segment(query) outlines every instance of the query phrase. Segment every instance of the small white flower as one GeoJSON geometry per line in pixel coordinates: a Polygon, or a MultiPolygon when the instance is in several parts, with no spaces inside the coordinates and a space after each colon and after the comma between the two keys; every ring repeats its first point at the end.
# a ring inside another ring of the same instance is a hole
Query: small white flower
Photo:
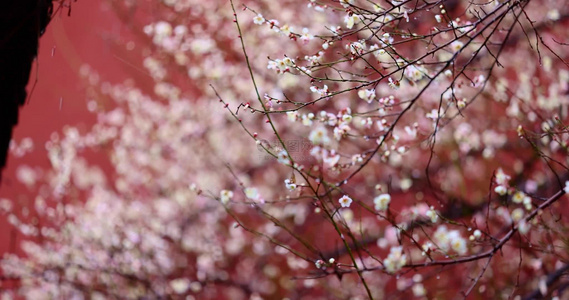
{"type": "Polygon", "coordinates": [[[415,82],[419,81],[423,78],[426,71],[423,67],[418,67],[414,65],[409,65],[404,71],[405,76],[411,81],[415,82]]]}
{"type": "Polygon", "coordinates": [[[428,118],[433,120],[437,120],[440,116],[439,110],[435,109],[432,109],[431,112],[427,113],[426,116],[428,118]]]}
{"type": "Polygon", "coordinates": [[[288,190],[295,190],[297,188],[297,184],[293,181],[290,179],[285,179],[284,181],[285,185],[288,190]]]}
{"type": "Polygon", "coordinates": [[[510,179],[510,176],[509,176],[503,172],[504,171],[500,168],[499,168],[496,173],[495,178],[497,184],[507,186],[510,179]]]}
{"type": "Polygon", "coordinates": [[[473,232],[473,236],[477,239],[479,239],[482,235],[481,231],[477,229],[473,232]]]}
{"type": "Polygon", "coordinates": [[[458,230],[454,230],[450,232],[449,233],[450,245],[452,249],[453,250],[459,254],[462,255],[466,254],[467,250],[466,244],[466,240],[460,236],[460,232],[458,230]]]}
{"type": "Polygon", "coordinates": [[[348,124],[342,123],[341,124],[334,128],[334,130],[333,134],[335,139],[339,141],[340,140],[352,129],[347,125],[348,124]]]}
{"type": "Polygon", "coordinates": [[[496,193],[502,196],[504,196],[507,192],[507,188],[502,185],[498,185],[500,186],[497,186],[494,190],[496,193]]]}
{"type": "Polygon", "coordinates": [[[346,46],[346,48],[348,48],[353,55],[359,55],[363,54],[366,49],[365,41],[364,40],[360,40],[352,43],[346,46]]]}
{"type": "Polygon", "coordinates": [[[163,37],[170,36],[172,33],[173,29],[171,25],[167,22],[163,21],[159,21],[155,26],[154,31],[157,36],[163,37]]]}
{"type": "Polygon", "coordinates": [[[464,43],[461,42],[457,40],[455,41],[453,41],[450,46],[453,53],[457,53],[458,52],[464,47],[464,43]]]}
{"type": "Polygon", "coordinates": [[[220,193],[220,199],[223,204],[227,204],[232,198],[233,196],[233,192],[228,190],[222,190],[220,193]]]}
{"type": "Polygon", "coordinates": [[[530,224],[525,221],[525,218],[518,223],[518,231],[523,234],[526,234],[529,230],[531,226],[530,224]]]}
{"type": "Polygon", "coordinates": [[[569,193],[569,181],[566,181],[565,184],[564,191],[565,193],[569,193]]]}
{"type": "Polygon", "coordinates": [[[426,212],[426,216],[431,219],[432,224],[433,223],[436,223],[438,220],[438,215],[436,211],[432,205],[429,210],[426,212]]]}
{"type": "Polygon", "coordinates": [[[401,269],[406,263],[406,256],[403,252],[403,248],[400,246],[395,246],[390,249],[390,252],[386,259],[383,261],[385,268],[386,271],[390,273],[394,273],[401,269]]]}
{"type": "Polygon", "coordinates": [[[320,126],[311,131],[309,137],[309,139],[313,145],[326,145],[330,143],[330,139],[328,136],[327,131],[324,127],[320,126]]]}
{"type": "Polygon", "coordinates": [[[388,207],[391,200],[391,196],[388,194],[382,194],[374,198],[375,209],[378,211],[386,211],[388,207]]]}
{"type": "Polygon", "coordinates": [[[288,111],[286,112],[287,118],[290,122],[295,122],[298,118],[298,112],[296,111],[288,111]]]}
{"type": "Polygon", "coordinates": [[[311,34],[309,32],[308,28],[303,28],[303,32],[300,38],[303,43],[307,43],[315,37],[311,34]]]}
{"type": "Polygon", "coordinates": [[[413,285],[412,290],[413,293],[415,297],[422,297],[426,295],[426,290],[423,285],[424,284],[418,283],[417,283],[413,285]]]}
{"type": "Polygon", "coordinates": [[[187,292],[190,286],[190,281],[186,278],[178,278],[180,279],[175,279],[171,281],[170,282],[170,286],[175,293],[179,294],[183,294],[187,292]]]}
{"type": "Polygon", "coordinates": [[[344,21],[346,24],[346,28],[351,29],[352,29],[354,25],[358,23],[360,19],[358,15],[352,14],[354,15],[346,15],[344,19],[344,21]]]}
{"type": "Polygon", "coordinates": [[[260,14],[259,14],[253,18],[253,20],[254,24],[261,25],[265,22],[265,21],[264,17],[260,14]]]}
{"type": "Polygon", "coordinates": [[[526,197],[527,197],[525,193],[521,191],[517,191],[512,197],[512,202],[519,204],[523,202],[526,197]]]}
{"type": "Polygon", "coordinates": [[[292,59],[288,57],[286,57],[282,59],[283,62],[286,66],[291,67],[295,65],[295,61],[292,59]]]}
{"type": "Polygon", "coordinates": [[[424,256],[433,249],[434,249],[434,247],[432,243],[430,242],[426,242],[426,243],[422,245],[422,251],[423,249],[422,256],[424,256]]]}
{"type": "Polygon", "coordinates": [[[286,24],[281,27],[280,26],[280,31],[283,35],[288,36],[289,36],[292,31],[293,33],[293,27],[291,27],[287,24],[286,24]]]}
{"type": "Polygon", "coordinates": [[[291,163],[289,156],[287,151],[283,149],[277,154],[278,162],[286,165],[290,165],[291,163]]]}
{"type": "Polygon", "coordinates": [[[246,188],[244,191],[247,198],[251,199],[252,200],[260,200],[260,195],[257,189],[255,188],[246,188]]]}
{"type": "Polygon", "coordinates": [[[404,129],[407,134],[413,139],[417,137],[417,128],[408,126],[405,126],[404,129]]]}
{"type": "Polygon", "coordinates": [[[547,18],[553,21],[556,21],[560,19],[560,15],[559,10],[555,9],[554,9],[547,11],[547,18]]]}
{"type": "Polygon", "coordinates": [[[305,126],[311,126],[313,123],[312,119],[307,115],[302,115],[301,120],[302,118],[302,124],[305,126]]]}
{"type": "Polygon", "coordinates": [[[521,208],[517,208],[512,211],[511,216],[513,222],[518,222],[523,218],[524,214],[524,210],[521,208]]]}
{"type": "Polygon", "coordinates": [[[532,200],[529,196],[525,196],[527,197],[524,197],[523,204],[527,211],[528,209],[528,211],[532,210],[532,200]]]}
{"type": "Polygon", "coordinates": [[[351,206],[352,200],[349,196],[345,195],[339,199],[339,204],[340,202],[341,207],[347,208],[351,206]]]}
{"type": "Polygon", "coordinates": [[[370,103],[376,98],[375,89],[366,89],[364,90],[360,90],[358,91],[358,95],[360,98],[361,99],[369,103],[370,103]]]}
{"type": "Polygon", "coordinates": [[[457,107],[461,109],[465,107],[466,106],[466,102],[463,100],[458,100],[457,103],[457,107]]]}
{"type": "Polygon", "coordinates": [[[334,167],[338,162],[340,158],[340,155],[335,152],[335,150],[333,150],[329,152],[327,150],[323,150],[322,158],[324,163],[329,167],[334,167]]]}
{"type": "Polygon", "coordinates": [[[449,235],[447,230],[447,226],[442,225],[437,228],[433,235],[435,242],[440,249],[444,251],[447,251],[449,247],[449,241],[450,243],[449,235]]]}

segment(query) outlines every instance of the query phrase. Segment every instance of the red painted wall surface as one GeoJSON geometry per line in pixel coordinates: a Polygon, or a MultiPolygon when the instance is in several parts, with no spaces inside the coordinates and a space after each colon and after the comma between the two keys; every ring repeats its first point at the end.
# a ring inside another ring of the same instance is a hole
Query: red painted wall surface
{"type": "MultiPolygon", "coordinates": [[[[101,79],[113,83],[123,82],[125,79],[145,75],[135,66],[140,65],[140,58],[128,55],[128,50],[118,48],[131,40],[127,28],[107,1],[80,1],[73,4],[70,17],[65,7],[54,18],[41,40],[37,68],[33,70],[28,91],[35,85],[30,101],[20,112],[20,124],[15,128],[14,139],[19,142],[25,137],[31,137],[34,141],[34,152],[21,158],[10,156],[0,189],[0,197],[12,200],[18,215],[23,207],[33,204],[35,191],[30,191],[15,178],[17,167],[25,164],[32,167],[48,168],[49,164],[44,145],[53,132],[59,132],[67,124],[76,126],[84,131],[90,128],[97,117],[87,110],[86,81],[78,74],[82,65],[88,64],[101,75],[101,79]]],[[[6,216],[0,216],[0,255],[10,251],[20,252],[17,246],[22,237],[6,222],[6,216]]]]}

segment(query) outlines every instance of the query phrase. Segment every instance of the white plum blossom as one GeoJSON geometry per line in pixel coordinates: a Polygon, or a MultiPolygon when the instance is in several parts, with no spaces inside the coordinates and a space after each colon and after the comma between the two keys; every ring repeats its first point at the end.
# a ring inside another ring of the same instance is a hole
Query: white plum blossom
{"type": "Polygon", "coordinates": [[[297,185],[293,180],[289,179],[285,179],[284,182],[287,189],[288,190],[295,190],[297,187],[297,185]]]}
{"type": "Polygon", "coordinates": [[[347,45],[346,44],[346,48],[348,48],[353,55],[362,55],[366,49],[365,41],[364,40],[360,40],[347,45]]]}
{"type": "Polygon", "coordinates": [[[434,240],[437,245],[441,250],[446,251],[448,250],[449,246],[449,241],[450,241],[447,227],[444,225],[440,225],[437,229],[433,234],[434,240]]]}
{"type": "Polygon", "coordinates": [[[453,53],[457,53],[458,52],[464,47],[464,43],[460,42],[462,41],[454,40],[450,45],[450,47],[453,53]]]}
{"type": "Polygon", "coordinates": [[[253,20],[254,24],[261,25],[265,22],[265,21],[264,17],[260,14],[259,14],[253,18],[253,20]]]}
{"type": "Polygon", "coordinates": [[[333,133],[335,139],[339,141],[351,130],[350,126],[344,123],[342,123],[335,127],[333,133]]]}
{"type": "Polygon", "coordinates": [[[438,109],[432,109],[431,112],[427,113],[426,116],[428,119],[437,120],[441,115],[438,109]]]}
{"type": "Polygon", "coordinates": [[[294,121],[298,120],[298,111],[288,111],[286,112],[287,118],[290,122],[296,122],[294,121]]]}
{"type": "Polygon", "coordinates": [[[319,126],[311,131],[309,135],[309,139],[313,145],[328,145],[331,141],[327,133],[327,131],[323,126],[319,126]]]}
{"type": "Polygon", "coordinates": [[[361,89],[363,90],[359,90],[358,93],[359,98],[369,103],[373,102],[376,96],[375,89],[361,89]]]}
{"type": "Polygon", "coordinates": [[[403,252],[403,247],[399,246],[393,246],[395,247],[391,247],[390,252],[387,257],[383,262],[385,267],[385,270],[390,273],[394,273],[400,270],[406,263],[407,262],[405,253],[404,255],[403,252]]]}
{"type": "Polygon", "coordinates": [[[294,31],[293,27],[292,27],[287,24],[286,24],[280,27],[280,33],[286,36],[288,36],[294,31]]]}
{"type": "Polygon", "coordinates": [[[320,97],[324,97],[328,95],[329,92],[328,87],[329,86],[325,85],[322,88],[318,88],[314,86],[311,86],[310,89],[313,93],[315,93],[319,94],[320,97]]]}
{"type": "Polygon", "coordinates": [[[530,231],[529,230],[531,226],[530,222],[529,224],[525,219],[523,219],[518,223],[517,227],[519,232],[523,234],[525,234],[530,231]]]}
{"type": "Polygon", "coordinates": [[[388,79],[388,86],[393,89],[395,90],[399,89],[400,85],[400,82],[391,78],[390,76],[388,79]]]}
{"type": "Polygon", "coordinates": [[[325,164],[329,167],[334,167],[338,162],[340,158],[340,155],[335,152],[337,151],[333,150],[329,151],[325,149],[323,149],[322,154],[322,159],[325,164]]]}
{"type": "Polygon", "coordinates": [[[311,117],[308,115],[304,114],[303,116],[302,114],[301,121],[302,119],[302,124],[305,126],[312,126],[313,122],[311,117]]]}
{"type": "Polygon", "coordinates": [[[478,229],[474,230],[474,231],[472,235],[474,239],[480,239],[482,235],[482,232],[478,229]]]}
{"type": "Polygon", "coordinates": [[[345,195],[338,200],[341,206],[341,207],[348,208],[349,208],[353,200],[349,197],[349,196],[345,195]]]}
{"type": "Polygon", "coordinates": [[[244,189],[244,192],[247,198],[256,201],[261,199],[261,197],[259,193],[257,188],[251,187],[244,189]]]}
{"type": "Polygon", "coordinates": [[[419,81],[423,78],[426,71],[423,67],[413,65],[409,65],[404,71],[405,77],[411,81],[415,82],[419,81]]]}
{"type": "Polygon", "coordinates": [[[500,186],[495,187],[494,191],[501,196],[504,196],[507,192],[507,188],[502,185],[498,185],[500,186]]]}
{"type": "Polygon", "coordinates": [[[518,222],[523,218],[524,214],[524,210],[521,208],[517,208],[512,211],[511,216],[513,222],[518,222]]]}
{"type": "Polygon", "coordinates": [[[283,149],[277,155],[278,162],[283,164],[286,165],[290,165],[291,163],[289,155],[287,151],[283,149]]]}
{"type": "Polygon", "coordinates": [[[391,200],[391,196],[388,194],[382,194],[374,198],[374,202],[375,208],[377,211],[386,211],[388,207],[391,200]]]}
{"type": "Polygon", "coordinates": [[[354,25],[358,23],[360,19],[358,15],[354,14],[350,15],[346,15],[344,19],[345,25],[346,23],[346,28],[351,29],[355,26],[354,25]]]}
{"type": "Polygon", "coordinates": [[[529,198],[525,193],[521,191],[517,191],[512,197],[512,202],[516,203],[517,204],[523,203],[526,198],[529,198]]]}
{"type": "Polygon", "coordinates": [[[459,255],[463,255],[466,254],[467,250],[467,244],[465,239],[461,236],[459,231],[457,230],[453,230],[448,233],[450,244],[451,249],[458,253],[459,255]]]}
{"type": "Polygon", "coordinates": [[[315,38],[314,37],[311,33],[310,35],[308,28],[303,28],[301,37],[300,38],[303,43],[307,43],[311,40],[315,38]]]}
{"type": "Polygon", "coordinates": [[[430,219],[432,223],[436,223],[438,220],[438,214],[432,205],[429,210],[425,213],[428,218],[430,218],[430,219]]]}
{"type": "Polygon", "coordinates": [[[510,176],[503,172],[502,168],[500,168],[496,171],[495,180],[497,184],[507,186],[510,179],[510,176]]]}
{"type": "Polygon", "coordinates": [[[183,294],[187,292],[190,287],[190,283],[189,279],[185,278],[177,278],[179,279],[175,279],[170,282],[170,286],[175,293],[179,294],[183,294]]]}
{"type": "Polygon", "coordinates": [[[233,196],[233,192],[229,190],[222,190],[220,193],[220,199],[223,204],[227,204],[232,198],[233,196]]]}

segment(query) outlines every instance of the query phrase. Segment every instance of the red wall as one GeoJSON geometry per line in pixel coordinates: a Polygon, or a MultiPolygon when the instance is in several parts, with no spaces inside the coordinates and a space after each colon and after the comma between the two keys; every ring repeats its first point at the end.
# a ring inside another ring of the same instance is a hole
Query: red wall
{"type": "MultiPolygon", "coordinates": [[[[13,201],[16,208],[25,206],[33,202],[36,191],[30,191],[16,180],[15,174],[17,167],[24,164],[34,167],[38,166],[44,168],[49,166],[44,145],[49,138],[52,132],[59,131],[67,124],[78,126],[81,130],[87,130],[94,122],[96,116],[86,110],[86,91],[87,83],[79,75],[79,69],[84,64],[90,65],[101,74],[101,78],[112,83],[122,82],[126,78],[140,76],[141,71],[132,66],[139,65],[140,59],[120,47],[132,38],[114,10],[107,1],[79,1],[73,3],[70,17],[67,9],[63,8],[54,18],[41,40],[38,69],[33,71],[28,90],[30,91],[37,76],[37,82],[29,103],[20,110],[20,124],[15,128],[14,139],[19,142],[24,136],[33,138],[35,147],[33,152],[21,158],[10,155],[7,168],[3,171],[3,181],[0,187],[0,198],[7,198],[13,201]]],[[[15,248],[20,238],[14,239],[15,231],[8,225],[4,216],[0,216],[0,255],[15,248]]]]}

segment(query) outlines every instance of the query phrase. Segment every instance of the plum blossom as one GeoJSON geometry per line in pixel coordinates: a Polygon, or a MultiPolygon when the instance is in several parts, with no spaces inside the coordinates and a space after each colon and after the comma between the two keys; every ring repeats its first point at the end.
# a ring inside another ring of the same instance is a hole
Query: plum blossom
{"type": "Polygon", "coordinates": [[[297,187],[297,185],[293,180],[289,179],[285,179],[284,182],[287,189],[288,190],[295,190],[297,187]]]}
{"type": "Polygon", "coordinates": [[[391,247],[390,252],[387,257],[383,262],[386,271],[390,273],[394,273],[398,271],[406,264],[407,260],[406,254],[403,254],[403,247],[399,246],[393,246],[395,247],[391,247]]]}
{"type": "Polygon", "coordinates": [[[319,126],[311,131],[309,135],[309,139],[313,145],[327,145],[329,144],[331,140],[328,136],[327,131],[323,126],[319,126]]]}
{"type": "Polygon", "coordinates": [[[355,14],[351,14],[353,15],[346,15],[344,19],[345,25],[346,23],[346,28],[351,29],[353,28],[355,24],[357,24],[360,20],[359,16],[355,14]]]}
{"type": "Polygon", "coordinates": [[[352,200],[349,196],[345,195],[338,200],[341,206],[341,207],[348,208],[349,208],[352,202],[352,200]]]}
{"type": "Polygon", "coordinates": [[[453,53],[457,53],[458,52],[464,47],[464,43],[461,42],[457,40],[451,43],[450,47],[453,53]]]}
{"type": "Polygon", "coordinates": [[[289,155],[287,151],[283,149],[277,155],[278,162],[285,165],[290,165],[291,163],[289,155]]]}
{"type": "Polygon", "coordinates": [[[222,190],[220,193],[220,199],[223,204],[227,204],[233,197],[233,192],[228,190],[222,190]]]}
{"type": "Polygon", "coordinates": [[[257,188],[249,187],[244,190],[244,192],[247,198],[252,200],[257,201],[261,199],[260,193],[259,193],[257,188]]]}
{"type": "Polygon", "coordinates": [[[374,198],[374,202],[375,208],[377,211],[386,211],[388,207],[391,200],[391,196],[388,194],[382,194],[374,198]]]}
{"type": "Polygon", "coordinates": [[[264,24],[265,20],[263,16],[260,14],[256,15],[253,19],[253,22],[258,25],[260,25],[264,24]]]}
{"type": "Polygon", "coordinates": [[[358,93],[359,98],[369,103],[374,102],[372,101],[376,98],[375,89],[362,89],[364,90],[359,90],[358,93]]]}
{"type": "Polygon", "coordinates": [[[427,217],[431,220],[432,223],[436,223],[438,220],[438,214],[432,205],[429,210],[425,213],[427,217]]]}

